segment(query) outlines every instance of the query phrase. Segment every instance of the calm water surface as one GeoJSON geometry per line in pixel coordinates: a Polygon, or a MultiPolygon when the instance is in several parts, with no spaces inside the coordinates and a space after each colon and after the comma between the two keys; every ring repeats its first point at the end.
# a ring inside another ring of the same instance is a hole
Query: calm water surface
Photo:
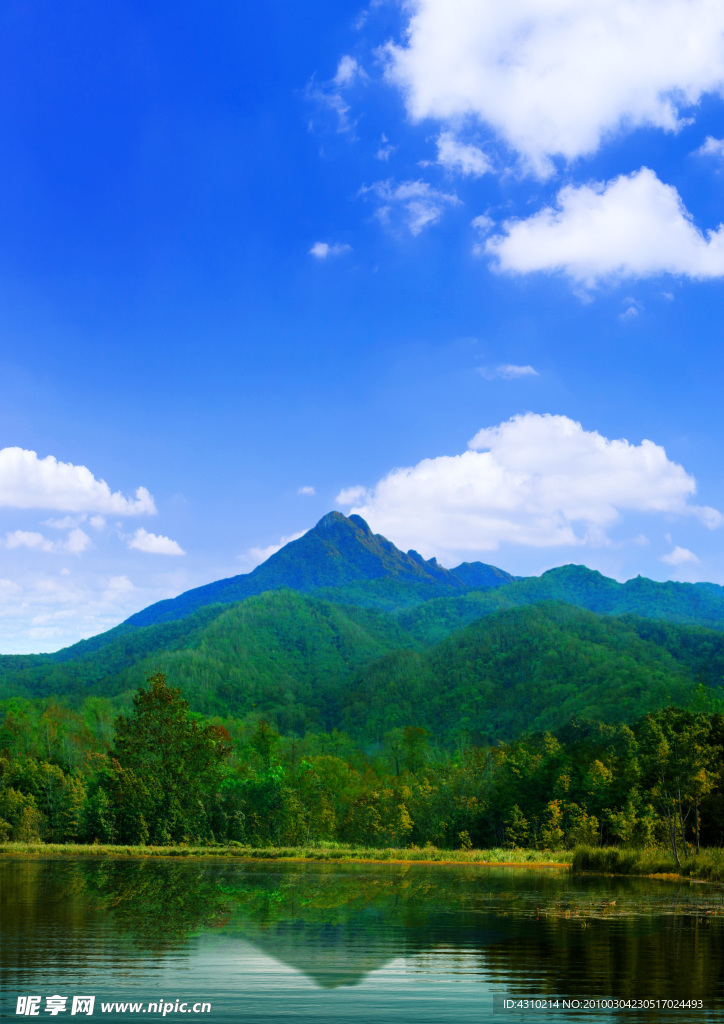
{"type": "Polygon", "coordinates": [[[489,868],[477,865],[330,865],[160,860],[26,860],[0,859],[0,1015],[16,1021],[17,997],[40,996],[39,1019],[88,1021],[87,1014],[71,1015],[73,995],[96,996],[92,1018],[108,1021],[159,1020],[162,1013],[145,1010],[149,1003],[172,1003],[166,1017],[172,1021],[273,1022],[462,1024],[491,1019],[496,1021],[631,1020],[724,1020],[724,888],[714,886],[642,879],[576,877],[562,871],[489,868]],[[493,1012],[493,997],[702,999],[705,1010],[627,1012],[542,1010],[493,1012]],[[46,1009],[46,996],[67,996],[66,1010],[53,1016],[46,1009]],[[103,1012],[102,1003],[139,1003],[144,1011],[103,1012]],[[211,1003],[211,1013],[176,1013],[176,1004],[211,1003]]]}

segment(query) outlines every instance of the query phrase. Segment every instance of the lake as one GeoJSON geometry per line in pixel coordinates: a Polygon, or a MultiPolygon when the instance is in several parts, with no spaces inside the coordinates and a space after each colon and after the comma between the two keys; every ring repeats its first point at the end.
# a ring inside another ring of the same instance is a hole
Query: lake
{"type": "Polygon", "coordinates": [[[38,1016],[42,1019],[129,1021],[136,1017],[225,1022],[343,1022],[353,1024],[465,1024],[492,1019],[504,1021],[618,1020],[718,1020],[724,1017],[724,887],[667,880],[574,876],[563,870],[488,867],[479,865],[293,863],[171,859],[4,859],[0,859],[0,1009],[3,1019],[38,1016]],[[645,1012],[585,1006],[584,1000],[658,1000],[658,1006],[645,1012]],[[504,1008],[503,998],[560,1001],[558,1006],[504,1008]],[[665,1000],[701,1000],[703,1008],[666,1009],[665,1000]],[[580,1003],[563,1009],[563,999],[580,1003]]]}

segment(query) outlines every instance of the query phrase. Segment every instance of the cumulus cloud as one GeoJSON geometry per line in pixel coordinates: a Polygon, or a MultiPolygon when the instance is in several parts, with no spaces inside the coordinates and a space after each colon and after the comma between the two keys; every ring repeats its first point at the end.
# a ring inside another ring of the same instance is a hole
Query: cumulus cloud
{"type": "Polygon", "coordinates": [[[186,554],[184,551],[177,542],[165,536],[148,532],[143,528],[138,528],[130,539],[128,543],[129,548],[135,549],[147,553],[177,556],[186,554]]]}
{"type": "Polygon", "coordinates": [[[694,478],[669,458],[662,447],[646,439],[637,445],[624,440],[610,440],[565,416],[526,414],[477,433],[463,454],[425,459],[416,465],[393,470],[369,491],[350,489],[337,497],[341,504],[355,504],[352,510],[367,519],[372,527],[400,544],[447,560],[460,552],[488,552],[506,544],[543,548],[559,546],[600,546],[610,544],[608,532],[628,512],[697,517],[706,527],[720,526],[723,517],[717,510],[692,504],[696,488],[694,478]]]}
{"type": "Polygon", "coordinates": [[[298,487],[297,494],[305,496],[313,496],[317,493],[314,487],[309,485],[298,487]]]}
{"type": "Polygon", "coordinates": [[[448,126],[472,118],[488,126],[541,176],[552,171],[550,158],[557,155],[570,159],[595,152],[606,135],[647,125],[673,132],[682,125],[682,111],[710,92],[721,93],[724,82],[724,7],[710,0],[558,0],[555,4],[526,0],[409,0],[403,7],[409,15],[402,44],[385,46],[388,79],[404,92],[409,116],[416,121],[432,118],[448,126]]]}
{"type": "Polygon", "coordinates": [[[324,260],[330,257],[339,256],[351,251],[351,246],[347,244],[335,243],[328,243],[319,241],[314,243],[309,252],[312,255],[318,259],[324,260]]]}
{"type": "Polygon", "coordinates": [[[492,170],[492,165],[483,151],[477,146],[459,141],[452,132],[444,131],[437,137],[437,162],[448,170],[456,172],[466,176],[479,177],[492,170]]]}
{"type": "Polygon", "coordinates": [[[39,458],[36,452],[16,447],[0,449],[0,507],[28,509],[32,508],[49,509],[57,511],[106,513],[120,516],[155,514],[156,510],[153,498],[145,487],[138,488],[134,499],[126,497],[118,491],[112,493],[106,481],[98,479],[84,466],[61,462],[52,456],[39,458]]]}
{"type": "Polygon", "coordinates": [[[565,187],[558,192],[555,207],[547,207],[526,219],[507,221],[503,226],[503,233],[490,237],[483,250],[493,258],[498,269],[511,272],[559,271],[585,287],[591,287],[603,279],[640,278],[663,274],[681,275],[697,279],[716,278],[724,275],[724,225],[704,234],[695,226],[676,189],[661,182],[652,170],[644,168],[630,175],[623,175],[605,183],[565,187]]]}
{"type": "Polygon", "coordinates": [[[378,203],[376,215],[383,224],[390,224],[396,211],[400,212],[404,223],[414,237],[424,229],[440,220],[447,206],[457,205],[461,202],[456,194],[444,192],[435,188],[425,181],[407,181],[396,183],[390,179],[362,187],[359,194],[372,197],[378,203]]]}
{"type": "Polygon", "coordinates": [[[661,561],[671,565],[676,566],[687,563],[698,563],[699,559],[694,553],[687,549],[682,547],[677,546],[669,553],[661,557],[661,561]]]}
{"type": "Polygon", "coordinates": [[[485,378],[489,380],[499,378],[513,380],[531,376],[538,376],[538,372],[530,365],[503,364],[493,368],[485,367],[479,367],[478,372],[485,378]]]}

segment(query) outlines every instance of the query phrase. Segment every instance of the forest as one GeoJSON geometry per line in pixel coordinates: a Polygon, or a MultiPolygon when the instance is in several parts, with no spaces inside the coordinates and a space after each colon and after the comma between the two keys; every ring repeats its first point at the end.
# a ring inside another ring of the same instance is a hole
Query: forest
{"type": "Polygon", "coordinates": [[[667,844],[675,856],[724,842],[724,711],[719,693],[699,684],[687,707],[667,706],[645,714],[627,725],[575,718],[554,732],[529,733],[509,742],[477,745],[461,734],[454,745],[442,745],[425,726],[392,727],[374,747],[359,745],[343,730],[283,735],[259,714],[239,719],[194,713],[180,690],[158,672],[136,691],[127,711],[116,716],[109,698],[90,697],[75,711],[52,698],[6,700],[0,731],[0,841],[61,843],[306,845],[334,841],[375,847],[508,848],[558,849],[582,844],[648,848],[667,844]]]}

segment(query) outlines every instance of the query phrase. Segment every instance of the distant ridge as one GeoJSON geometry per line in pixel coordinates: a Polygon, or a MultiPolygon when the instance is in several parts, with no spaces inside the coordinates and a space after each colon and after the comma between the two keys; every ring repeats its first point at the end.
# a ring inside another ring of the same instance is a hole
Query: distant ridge
{"type": "Polygon", "coordinates": [[[289,589],[301,592],[343,587],[363,581],[391,580],[428,587],[432,597],[472,588],[485,589],[509,583],[519,578],[493,566],[478,562],[464,564],[448,571],[433,558],[426,561],[415,551],[403,552],[381,535],[373,533],[364,519],[357,515],[347,516],[332,510],[302,537],[286,545],[249,573],[227,578],[188,591],[175,598],[156,603],[130,617],[124,625],[139,627],[184,618],[207,604],[232,603],[272,590],[289,589]]]}
{"type": "Polygon", "coordinates": [[[622,583],[581,565],[569,564],[546,571],[539,577],[520,578],[505,590],[506,601],[511,605],[535,604],[547,601],[560,601],[601,614],[618,615],[634,614],[642,617],[673,622],[696,624],[718,629],[724,629],[724,587],[711,583],[687,583],[675,581],[656,582],[641,575],[622,583]]]}

